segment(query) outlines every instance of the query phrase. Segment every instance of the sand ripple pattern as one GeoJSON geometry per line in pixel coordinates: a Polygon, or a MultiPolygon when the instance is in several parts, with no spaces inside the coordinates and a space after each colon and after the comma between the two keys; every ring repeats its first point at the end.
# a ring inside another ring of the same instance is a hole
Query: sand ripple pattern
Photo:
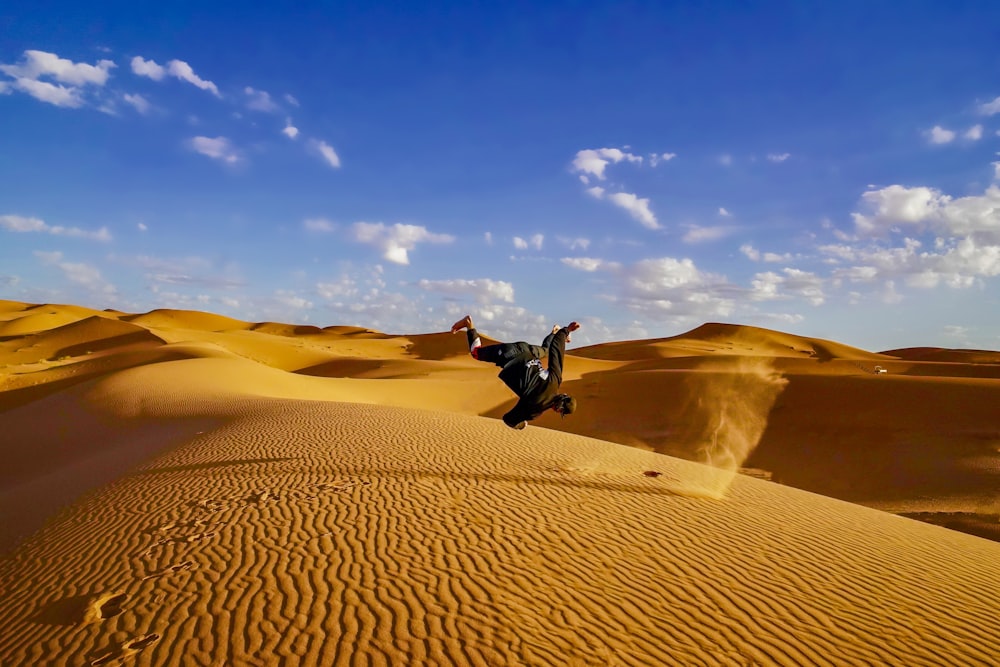
{"type": "Polygon", "coordinates": [[[701,495],[709,471],[702,466],[609,443],[532,427],[515,434],[493,419],[379,406],[264,399],[234,402],[238,418],[85,498],[22,546],[0,566],[0,665],[892,665],[993,665],[1000,652],[1000,544],[753,479],[738,476],[723,501],[701,495]]]}

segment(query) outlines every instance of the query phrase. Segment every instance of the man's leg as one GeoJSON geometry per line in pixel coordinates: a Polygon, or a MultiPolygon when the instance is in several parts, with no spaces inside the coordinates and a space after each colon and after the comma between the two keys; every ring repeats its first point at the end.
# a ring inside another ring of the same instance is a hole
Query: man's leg
{"type": "Polygon", "coordinates": [[[456,333],[465,328],[471,356],[475,359],[503,367],[516,353],[511,348],[519,344],[498,344],[486,346],[482,346],[481,340],[470,316],[467,315],[452,326],[451,332],[456,333]]]}

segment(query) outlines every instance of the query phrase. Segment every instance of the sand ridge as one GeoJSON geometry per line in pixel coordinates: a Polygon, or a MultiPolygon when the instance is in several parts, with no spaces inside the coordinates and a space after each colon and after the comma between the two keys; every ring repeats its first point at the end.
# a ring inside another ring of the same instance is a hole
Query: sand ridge
{"type": "Polygon", "coordinates": [[[569,350],[564,384],[583,408],[569,419],[549,413],[516,434],[497,420],[514,402],[492,367],[469,358],[463,336],[440,333],[392,335],[358,327],[255,324],[195,311],[154,311],[145,315],[0,301],[0,362],[0,527],[0,664],[357,664],[899,664],[987,664],[999,653],[1000,543],[888,514],[877,508],[997,539],[1000,440],[995,408],[1000,391],[993,354],[985,351],[871,353],[835,343],[748,327],[710,324],[678,337],[569,350]]]}
{"type": "Polygon", "coordinates": [[[516,441],[497,421],[436,411],[294,400],[233,398],[229,409],[236,419],[152,461],[86,499],[51,524],[0,570],[6,592],[0,611],[0,659],[26,665],[61,655],[71,664],[93,664],[127,654],[133,664],[285,664],[295,656],[309,664],[355,664],[358,660],[389,664],[938,664],[943,653],[955,664],[982,664],[999,651],[1000,544],[744,477],[736,478],[725,501],[702,498],[697,492],[715,473],[703,466],[603,442],[531,427],[516,441]]]}

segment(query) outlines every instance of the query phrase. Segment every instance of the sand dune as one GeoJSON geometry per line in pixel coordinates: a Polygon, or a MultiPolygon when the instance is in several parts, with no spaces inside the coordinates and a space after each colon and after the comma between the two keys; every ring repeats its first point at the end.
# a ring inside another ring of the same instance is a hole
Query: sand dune
{"type": "Polygon", "coordinates": [[[516,434],[496,419],[513,401],[492,368],[468,358],[462,337],[444,333],[395,336],[359,328],[253,324],[203,313],[161,311],[140,315],[1,301],[0,344],[0,550],[0,665],[346,664],[641,665],[894,665],[991,664],[1000,653],[1000,543],[880,511],[884,509],[992,537],[1000,466],[999,384],[989,352],[872,353],[827,341],[732,325],[708,325],[671,339],[617,343],[571,351],[564,387],[580,399],[581,411],[564,420],[551,413],[516,434]]]}

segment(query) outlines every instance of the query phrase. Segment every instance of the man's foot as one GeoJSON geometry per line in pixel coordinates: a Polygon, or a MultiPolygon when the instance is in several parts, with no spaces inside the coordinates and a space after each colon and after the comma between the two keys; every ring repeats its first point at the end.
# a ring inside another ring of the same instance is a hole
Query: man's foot
{"type": "Polygon", "coordinates": [[[456,322],[451,328],[451,333],[455,333],[463,329],[473,329],[473,323],[470,315],[466,315],[464,318],[456,322]]]}

